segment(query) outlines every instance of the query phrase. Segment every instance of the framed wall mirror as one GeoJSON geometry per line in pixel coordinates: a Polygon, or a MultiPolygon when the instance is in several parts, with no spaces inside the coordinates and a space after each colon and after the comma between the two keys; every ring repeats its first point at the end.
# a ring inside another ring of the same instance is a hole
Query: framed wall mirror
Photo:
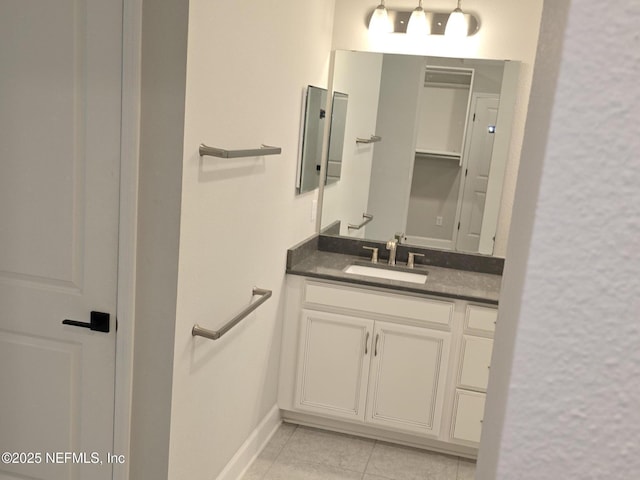
{"type": "MultiPolygon", "coordinates": [[[[332,90],[343,92],[350,97],[344,128],[344,145],[341,158],[341,182],[324,186],[321,210],[321,232],[380,241],[385,241],[399,234],[403,243],[424,247],[491,255],[501,204],[502,186],[509,148],[518,77],[518,62],[490,60],[432,57],[347,51],[335,51],[332,90]],[[356,230],[348,228],[348,224],[360,224],[364,214],[374,217],[365,226],[356,230]],[[355,138],[378,136],[382,141],[374,143],[358,143],[355,138]]],[[[331,172],[331,154],[327,170],[331,172]]]]}

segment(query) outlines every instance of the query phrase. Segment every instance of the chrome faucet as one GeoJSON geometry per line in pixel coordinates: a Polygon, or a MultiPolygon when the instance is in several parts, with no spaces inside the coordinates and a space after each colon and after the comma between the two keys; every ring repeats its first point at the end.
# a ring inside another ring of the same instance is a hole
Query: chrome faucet
{"type": "Polygon", "coordinates": [[[386,245],[386,249],[390,251],[389,256],[388,264],[391,265],[395,265],[396,263],[396,252],[398,241],[395,237],[394,239],[388,241],[386,245]]]}

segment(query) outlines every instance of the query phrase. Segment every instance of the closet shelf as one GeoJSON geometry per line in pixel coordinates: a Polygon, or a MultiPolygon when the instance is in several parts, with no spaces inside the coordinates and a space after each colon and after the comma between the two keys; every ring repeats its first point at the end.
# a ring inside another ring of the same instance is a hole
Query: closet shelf
{"type": "Polygon", "coordinates": [[[415,149],[416,156],[429,157],[436,157],[446,159],[450,159],[459,161],[461,157],[461,154],[457,152],[441,151],[430,150],[424,149],[415,149]]]}

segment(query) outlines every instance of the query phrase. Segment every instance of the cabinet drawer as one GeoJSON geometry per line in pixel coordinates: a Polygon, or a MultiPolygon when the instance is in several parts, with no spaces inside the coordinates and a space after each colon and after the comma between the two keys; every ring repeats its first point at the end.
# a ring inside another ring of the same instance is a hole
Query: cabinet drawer
{"type": "Polygon", "coordinates": [[[472,331],[477,331],[487,333],[493,333],[495,329],[495,325],[497,320],[497,309],[489,307],[483,307],[475,305],[468,305],[466,310],[465,329],[472,331]]]}
{"type": "Polygon", "coordinates": [[[462,344],[461,359],[458,377],[458,387],[486,391],[488,381],[493,342],[491,339],[464,335],[462,344]]]}
{"type": "Polygon", "coordinates": [[[450,325],[455,303],[400,295],[389,294],[385,292],[368,291],[361,289],[308,282],[305,289],[304,301],[308,303],[348,309],[389,316],[393,316],[423,321],[443,325],[450,325]]]}
{"type": "Polygon", "coordinates": [[[480,440],[485,403],[485,394],[461,390],[457,390],[456,393],[451,433],[452,439],[460,441],[478,443],[480,440]]]}

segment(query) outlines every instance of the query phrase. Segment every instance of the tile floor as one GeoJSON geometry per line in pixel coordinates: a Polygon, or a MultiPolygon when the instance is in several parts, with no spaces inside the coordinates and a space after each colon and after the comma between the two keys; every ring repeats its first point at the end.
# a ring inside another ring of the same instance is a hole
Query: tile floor
{"type": "Polygon", "coordinates": [[[465,459],[368,439],[285,423],[283,423],[266,446],[246,472],[241,480],[473,480],[475,471],[475,462],[465,459]]]}

